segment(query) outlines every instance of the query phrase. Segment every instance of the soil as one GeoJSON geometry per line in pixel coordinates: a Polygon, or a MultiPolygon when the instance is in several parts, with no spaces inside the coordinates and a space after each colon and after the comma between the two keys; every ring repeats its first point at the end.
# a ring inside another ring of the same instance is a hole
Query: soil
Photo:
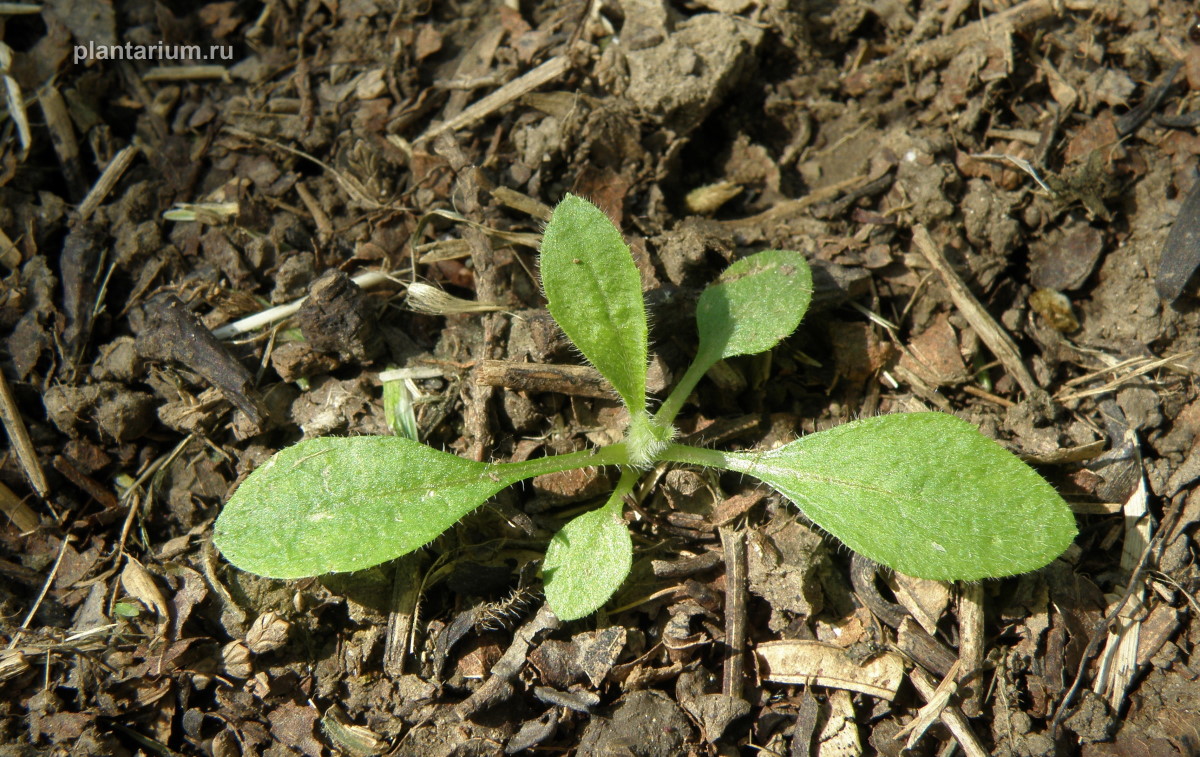
{"type": "Polygon", "coordinates": [[[45,3],[0,9],[4,111],[0,120],[0,340],[7,450],[0,460],[0,755],[839,754],[1153,755],[1200,755],[1200,679],[1196,523],[1200,516],[1200,371],[1198,120],[1200,29],[1193,5],[1179,0],[862,0],[270,1],[45,3]],[[510,460],[582,449],[621,437],[620,407],[549,321],[536,277],[538,235],[550,208],[568,191],[594,199],[628,235],[653,318],[654,390],[662,398],[695,350],[694,298],[730,261],[764,248],[801,249],[814,267],[817,297],[800,331],[769,355],[729,360],[707,376],[679,418],[684,435],[727,448],[766,447],[867,414],[932,409],[955,413],[1039,467],[1076,510],[1081,534],[1065,555],[1035,574],[956,587],[876,573],[754,482],[680,468],[649,471],[628,516],[636,546],[634,574],[605,610],[584,621],[560,624],[539,595],[538,565],[550,534],[604,497],[614,480],[606,470],[554,475],[502,494],[422,551],[360,574],[281,582],[236,572],[210,544],[214,519],[239,480],[281,447],[315,435],[394,434],[380,372],[399,368],[421,440],[476,460],[510,460]],[[225,50],[210,61],[80,59],[79,46],[161,44],[225,50]],[[243,329],[235,323],[307,297],[301,306],[243,329]]]}

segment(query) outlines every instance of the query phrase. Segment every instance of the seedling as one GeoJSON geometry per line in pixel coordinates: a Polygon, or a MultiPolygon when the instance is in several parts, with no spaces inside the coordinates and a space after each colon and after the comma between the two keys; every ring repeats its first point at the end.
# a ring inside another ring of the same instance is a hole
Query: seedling
{"type": "Polygon", "coordinates": [[[870,417],[806,436],[774,450],[729,452],[675,444],[673,420],[698,382],[718,360],[768,351],[795,330],[809,305],[812,290],[810,269],[800,252],[768,250],[737,261],[698,298],[699,347],[694,362],[656,413],[650,411],[646,396],[648,330],[639,274],[619,231],[600,209],[570,194],[553,211],[541,248],[541,274],[550,313],[582,353],[611,383],[630,414],[624,440],[611,446],[513,463],[472,462],[403,437],[316,438],[284,449],[246,478],[227,503],[215,526],[217,546],[234,566],[262,576],[288,579],[365,569],[421,548],[506,486],[538,475],[589,466],[620,466],[622,475],[606,505],[570,520],[550,542],[543,569],[546,598],[561,619],[577,619],[596,611],[614,594],[631,570],[632,542],[622,514],[624,500],[647,465],[662,461],[710,467],[755,476],[795,503],[816,524],[862,555],[908,575],[941,580],[972,580],[1016,574],[1043,567],[1072,543],[1076,530],[1071,512],[1052,487],[1019,459],[955,416],[932,412],[870,417]]]}

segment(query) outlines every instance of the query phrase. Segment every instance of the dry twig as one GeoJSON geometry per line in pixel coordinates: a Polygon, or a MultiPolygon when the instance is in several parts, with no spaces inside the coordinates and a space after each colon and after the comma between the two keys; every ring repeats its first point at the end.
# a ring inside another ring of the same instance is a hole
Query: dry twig
{"type": "MultiPolygon", "coordinates": [[[[938,717],[951,732],[967,757],[987,757],[988,753],[980,743],[963,714],[956,706],[948,705],[940,710],[938,717]]],[[[931,702],[935,700],[938,690],[937,684],[920,668],[913,668],[909,674],[909,678],[923,698],[931,702]]]]}
{"type": "Polygon", "coordinates": [[[956,306],[992,353],[1000,360],[1006,370],[1020,385],[1027,395],[1033,396],[1045,393],[1022,362],[1018,348],[1006,331],[996,322],[953,269],[924,226],[918,224],[913,227],[913,238],[918,248],[929,263],[941,276],[956,306]]]}
{"type": "Polygon", "coordinates": [[[480,120],[531,91],[563,75],[572,66],[567,55],[559,55],[545,62],[472,104],[460,113],[444,122],[434,125],[413,142],[418,145],[429,142],[444,133],[459,130],[480,120]]]}
{"type": "Polygon", "coordinates": [[[726,564],[725,593],[725,633],[726,655],[723,671],[722,693],[732,698],[742,698],[745,673],[745,649],[747,633],[746,600],[746,579],[747,571],[745,541],[742,533],[729,527],[720,527],[719,532],[726,564]]]}
{"type": "Polygon", "coordinates": [[[46,497],[49,492],[49,486],[39,461],[36,451],[30,438],[19,408],[12,394],[6,378],[0,370],[0,421],[2,421],[11,444],[14,449],[26,475],[34,489],[40,496],[46,497]]]}

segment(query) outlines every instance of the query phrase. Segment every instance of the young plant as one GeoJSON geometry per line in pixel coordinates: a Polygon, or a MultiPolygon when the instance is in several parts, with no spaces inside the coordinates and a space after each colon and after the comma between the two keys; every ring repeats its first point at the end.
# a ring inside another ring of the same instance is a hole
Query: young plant
{"type": "Polygon", "coordinates": [[[1054,489],[1019,459],[958,418],[942,413],[894,414],[855,421],[763,452],[727,452],[673,443],[675,417],[699,380],[718,360],[768,351],[795,330],[809,305],[812,290],[810,269],[800,252],[768,250],[735,262],[699,298],[696,315],[700,341],[695,359],[665,402],[652,414],[646,399],[648,331],[639,273],[618,230],[600,209],[570,194],[556,208],[545,232],[541,253],[541,274],[550,312],[581,352],[613,385],[631,417],[623,442],[595,449],[513,463],[472,462],[401,437],[316,438],[285,448],[245,479],[217,519],[214,541],[228,560],[241,569],[271,578],[296,578],[364,569],[421,548],[500,490],[532,476],[590,466],[620,466],[623,472],[608,503],[567,523],[550,542],[543,569],[546,596],[553,610],[565,621],[586,616],[605,604],[630,572],[633,545],[621,512],[642,468],[659,461],[707,466],[757,477],[796,504],[810,520],[862,555],[908,575],[941,580],[973,580],[1017,574],[1042,567],[1068,547],[1076,532],[1072,514],[1054,489]]]}

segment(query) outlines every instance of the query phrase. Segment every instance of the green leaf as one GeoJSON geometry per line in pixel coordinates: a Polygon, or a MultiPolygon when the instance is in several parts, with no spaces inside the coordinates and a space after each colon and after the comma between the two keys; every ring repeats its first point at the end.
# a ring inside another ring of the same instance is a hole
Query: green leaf
{"type": "Polygon", "coordinates": [[[695,359],[655,416],[665,423],[671,423],[698,382],[713,365],[720,360],[741,355],[755,354],[771,349],[795,330],[809,307],[813,290],[811,272],[803,254],[787,250],[768,250],[750,256],[734,263],[702,293],[697,303],[696,314],[700,343],[695,359]]]}
{"type": "Polygon", "coordinates": [[[700,338],[697,361],[711,365],[719,360],[741,355],[755,354],[771,349],[795,330],[809,307],[813,289],[810,267],[801,253],[788,250],[767,250],[733,263],[698,299],[696,315],[700,338]]]}
{"type": "Polygon", "coordinates": [[[757,453],[726,453],[673,446],[664,453],[663,459],[714,465],[758,477],[797,504],[806,516],[858,553],[908,575],[937,580],[972,580],[1024,573],[1044,566],[1069,547],[1076,533],[1073,515],[1056,491],[1031,468],[961,419],[942,413],[892,414],[861,420],[811,435],[772,451],[757,453]]]}
{"type": "Polygon", "coordinates": [[[518,479],[496,473],[500,467],[469,461],[402,437],[365,436],[348,438],[316,438],[284,449],[246,478],[230,499],[216,522],[214,542],[227,559],[241,569],[270,578],[294,578],[364,569],[405,554],[428,543],[499,490],[518,479]]]}
{"type": "Polygon", "coordinates": [[[216,522],[214,542],[228,560],[240,569],[270,578],[296,578],[365,569],[408,553],[427,544],[498,491],[518,481],[538,475],[591,466],[626,465],[630,460],[624,444],[513,463],[492,464],[469,461],[403,437],[362,436],[347,438],[316,438],[282,450],[248,476],[230,498],[216,522]]]}
{"type": "Polygon", "coordinates": [[[385,420],[392,430],[393,434],[415,440],[419,440],[419,433],[412,395],[405,384],[405,379],[383,380],[383,403],[385,420]]]}
{"type": "Polygon", "coordinates": [[[545,594],[550,607],[560,619],[569,621],[587,616],[599,609],[615,593],[629,573],[632,565],[632,541],[626,524],[607,506],[576,517],[560,530],[551,541],[546,554],[544,569],[545,594]]]}
{"type": "Polygon", "coordinates": [[[648,332],[640,276],[629,249],[619,231],[603,211],[582,198],[568,194],[556,207],[544,233],[541,249],[540,271],[550,313],[587,359],[610,381],[633,415],[638,415],[645,407],[648,332]]]}

